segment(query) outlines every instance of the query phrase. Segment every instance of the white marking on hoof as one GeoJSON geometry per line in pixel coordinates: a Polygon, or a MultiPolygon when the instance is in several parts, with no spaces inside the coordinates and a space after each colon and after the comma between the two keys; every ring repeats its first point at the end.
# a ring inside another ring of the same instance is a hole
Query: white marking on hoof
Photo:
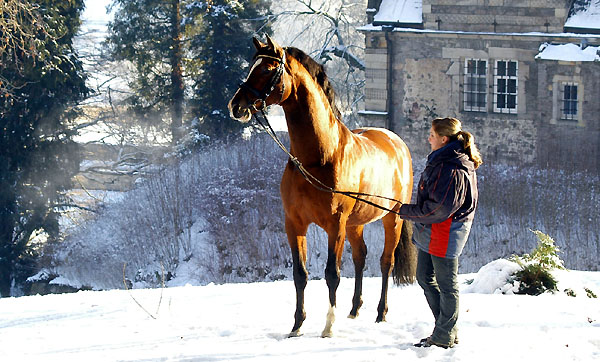
{"type": "Polygon", "coordinates": [[[355,318],[359,315],[358,314],[355,316],[351,314],[349,314],[348,317],[350,319],[357,319],[355,318]]]}
{"type": "Polygon", "coordinates": [[[299,331],[301,330],[299,329],[296,330],[291,332],[288,336],[288,338],[292,338],[301,336],[303,334],[299,331]]]}
{"type": "Polygon", "coordinates": [[[327,338],[332,337],[332,326],[335,320],[335,311],[334,307],[330,305],[327,315],[326,324],[321,336],[324,338],[327,338]]]}

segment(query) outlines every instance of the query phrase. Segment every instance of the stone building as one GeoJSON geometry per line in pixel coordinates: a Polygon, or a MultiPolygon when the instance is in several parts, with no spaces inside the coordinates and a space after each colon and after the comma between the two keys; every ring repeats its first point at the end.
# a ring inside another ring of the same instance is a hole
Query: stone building
{"type": "Polygon", "coordinates": [[[432,117],[449,116],[463,120],[463,128],[474,133],[487,160],[533,163],[543,167],[564,167],[600,171],[600,0],[368,0],[367,24],[359,29],[364,33],[366,42],[365,59],[366,67],[365,110],[361,112],[368,124],[384,126],[398,132],[417,153],[427,153],[428,145],[425,140],[432,117]]]}

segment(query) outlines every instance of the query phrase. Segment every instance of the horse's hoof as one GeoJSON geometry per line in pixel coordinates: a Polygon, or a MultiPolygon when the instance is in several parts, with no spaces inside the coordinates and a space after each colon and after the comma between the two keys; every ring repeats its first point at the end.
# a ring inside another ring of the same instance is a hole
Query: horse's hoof
{"type": "Polygon", "coordinates": [[[333,335],[332,331],[323,331],[321,337],[324,338],[329,338],[333,337],[333,335]]]}
{"type": "Polygon", "coordinates": [[[297,330],[295,330],[288,334],[288,338],[292,338],[301,336],[302,334],[298,328],[297,330]]]}
{"type": "Polygon", "coordinates": [[[378,323],[382,322],[386,322],[386,321],[385,317],[377,317],[376,321],[374,322],[378,323]]]}
{"type": "Polygon", "coordinates": [[[357,318],[359,314],[358,310],[356,311],[351,311],[349,315],[348,314],[348,318],[353,319],[357,318]]]}

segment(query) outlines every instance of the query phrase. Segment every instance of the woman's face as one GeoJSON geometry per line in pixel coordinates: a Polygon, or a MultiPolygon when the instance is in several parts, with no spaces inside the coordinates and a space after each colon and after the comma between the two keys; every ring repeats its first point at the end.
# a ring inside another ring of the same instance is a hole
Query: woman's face
{"type": "Polygon", "coordinates": [[[439,149],[448,143],[448,137],[444,136],[441,136],[436,133],[433,127],[431,127],[429,131],[428,143],[429,142],[430,143],[432,152],[437,150],[439,149]]]}

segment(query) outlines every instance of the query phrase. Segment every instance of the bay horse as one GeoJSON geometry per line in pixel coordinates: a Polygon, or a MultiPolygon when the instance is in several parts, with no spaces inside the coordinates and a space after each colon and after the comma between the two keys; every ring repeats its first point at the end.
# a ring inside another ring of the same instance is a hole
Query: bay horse
{"type": "MultiPolygon", "coordinates": [[[[267,43],[263,44],[257,38],[253,39],[256,50],[252,66],[246,79],[229,102],[230,116],[242,122],[248,122],[254,113],[272,104],[278,104],[284,109],[290,140],[290,152],[319,183],[339,190],[385,196],[396,201],[369,196],[363,198],[389,209],[401,203],[410,203],[413,182],[411,155],[405,143],[394,132],[379,128],[363,128],[350,131],[341,121],[341,115],[335,103],[335,94],[322,66],[299,49],[289,47],[284,49],[267,36],[267,43]]],[[[376,322],[384,321],[387,310],[388,279],[393,267],[395,280],[402,283],[414,282],[416,263],[416,252],[411,240],[412,228],[397,215],[344,195],[323,191],[307,181],[297,165],[290,158],[283,174],[280,189],[285,216],[285,227],[293,261],[293,276],[296,292],[295,322],[289,337],[300,336],[300,328],[306,317],[304,306],[304,291],[309,277],[306,268],[307,250],[306,235],[309,224],[314,223],[326,231],[328,238],[328,254],[325,271],[325,277],[329,292],[329,308],[322,337],[331,337],[336,303],[336,290],[340,282],[340,265],[344,243],[347,236],[351,246],[355,272],[355,286],[349,318],[355,318],[362,304],[362,281],[367,249],[363,236],[364,225],[381,218],[385,231],[385,245],[380,259],[382,286],[376,322]]]]}

